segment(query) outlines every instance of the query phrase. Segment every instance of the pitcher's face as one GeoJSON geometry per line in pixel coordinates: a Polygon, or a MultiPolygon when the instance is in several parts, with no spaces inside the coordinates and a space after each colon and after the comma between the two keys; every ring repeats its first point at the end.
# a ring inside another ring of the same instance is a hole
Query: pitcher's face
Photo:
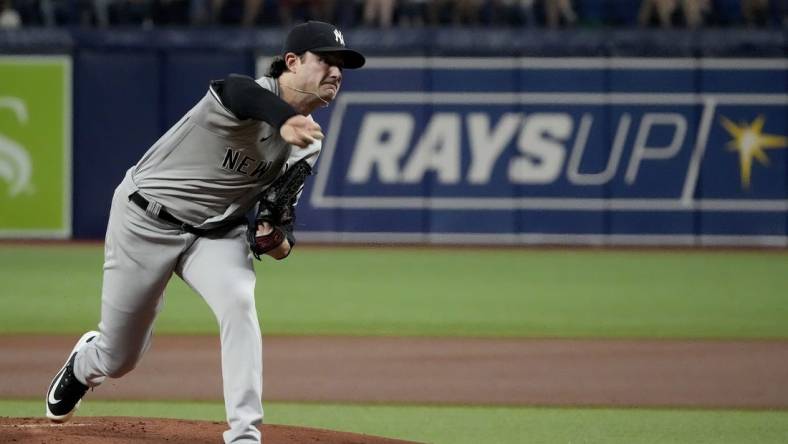
{"type": "Polygon", "coordinates": [[[341,86],[342,78],[342,60],[338,57],[329,53],[318,54],[310,52],[306,52],[303,58],[297,58],[295,69],[296,78],[295,82],[298,88],[307,91],[314,92],[322,98],[329,102],[335,99],[341,86]]]}

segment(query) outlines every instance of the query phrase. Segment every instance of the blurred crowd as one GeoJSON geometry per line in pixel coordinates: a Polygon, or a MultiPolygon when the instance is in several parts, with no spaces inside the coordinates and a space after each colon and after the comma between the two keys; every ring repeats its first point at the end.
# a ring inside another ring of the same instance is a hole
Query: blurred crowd
{"type": "Polygon", "coordinates": [[[359,26],[387,28],[393,26],[405,27],[458,25],[467,26],[542,26],[551,28],[581,26],[697,27],[714,26],[788,26],[788,0],[0,0],[0,28],[14,28],[24,26],[90,26],[99,27],[122,26],[287,26],[294,22],[311,19],[333,22],[345,28],[359,26]]]}

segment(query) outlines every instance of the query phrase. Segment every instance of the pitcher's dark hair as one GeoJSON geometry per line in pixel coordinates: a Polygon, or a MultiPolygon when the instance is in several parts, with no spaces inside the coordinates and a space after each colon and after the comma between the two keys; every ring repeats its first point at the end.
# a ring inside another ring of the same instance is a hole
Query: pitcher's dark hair
{"type": "MultiPolygon", "coordinates": [[[[269,67],[266,75],[273,78],[279,78],[282,74],[288,70],[286,63],[283,56],[276,56],[272,61],[269,67]]],[[[304,53],[298,54],[299,58],[304,61],[304,53]]]]}

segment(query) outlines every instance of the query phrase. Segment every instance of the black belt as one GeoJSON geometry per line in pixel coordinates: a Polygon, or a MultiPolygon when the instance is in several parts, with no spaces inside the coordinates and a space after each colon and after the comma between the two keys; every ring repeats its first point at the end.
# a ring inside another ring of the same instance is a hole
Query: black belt
{"type": "Polygon", "coordinates": [[[218,227],[209,229],[204,229],[198,228],[181,221],[170,213],[166,208],[155,202],[149,201],[136,192],[129,196],[129,199],[149,214],[177,226],[182,230],[199,236],[222,234],[239,225],[247,223],[244,218],[233,219],[218,227]]]}

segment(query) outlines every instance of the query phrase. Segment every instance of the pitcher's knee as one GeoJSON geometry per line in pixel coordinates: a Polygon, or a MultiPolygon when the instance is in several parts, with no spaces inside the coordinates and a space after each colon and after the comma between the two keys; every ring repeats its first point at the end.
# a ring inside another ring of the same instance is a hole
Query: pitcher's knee
{"type": "Polygon", "coordinates": [[[133,370],[136,366],[139,361],[139,356],[133,356],[110,364],[107,369],[107,376],[114,378],[119,378],[127,374],[133,370]]]}
{"type": "Polygon", "coordinates": [[[239,320],[248,317],[250,313],[256,313],[256,307],[252,295],[246,294],[233,296],[227,295],[226,302],[222,308],[217,314],[221,321],[228,321],[239,320]]]}

